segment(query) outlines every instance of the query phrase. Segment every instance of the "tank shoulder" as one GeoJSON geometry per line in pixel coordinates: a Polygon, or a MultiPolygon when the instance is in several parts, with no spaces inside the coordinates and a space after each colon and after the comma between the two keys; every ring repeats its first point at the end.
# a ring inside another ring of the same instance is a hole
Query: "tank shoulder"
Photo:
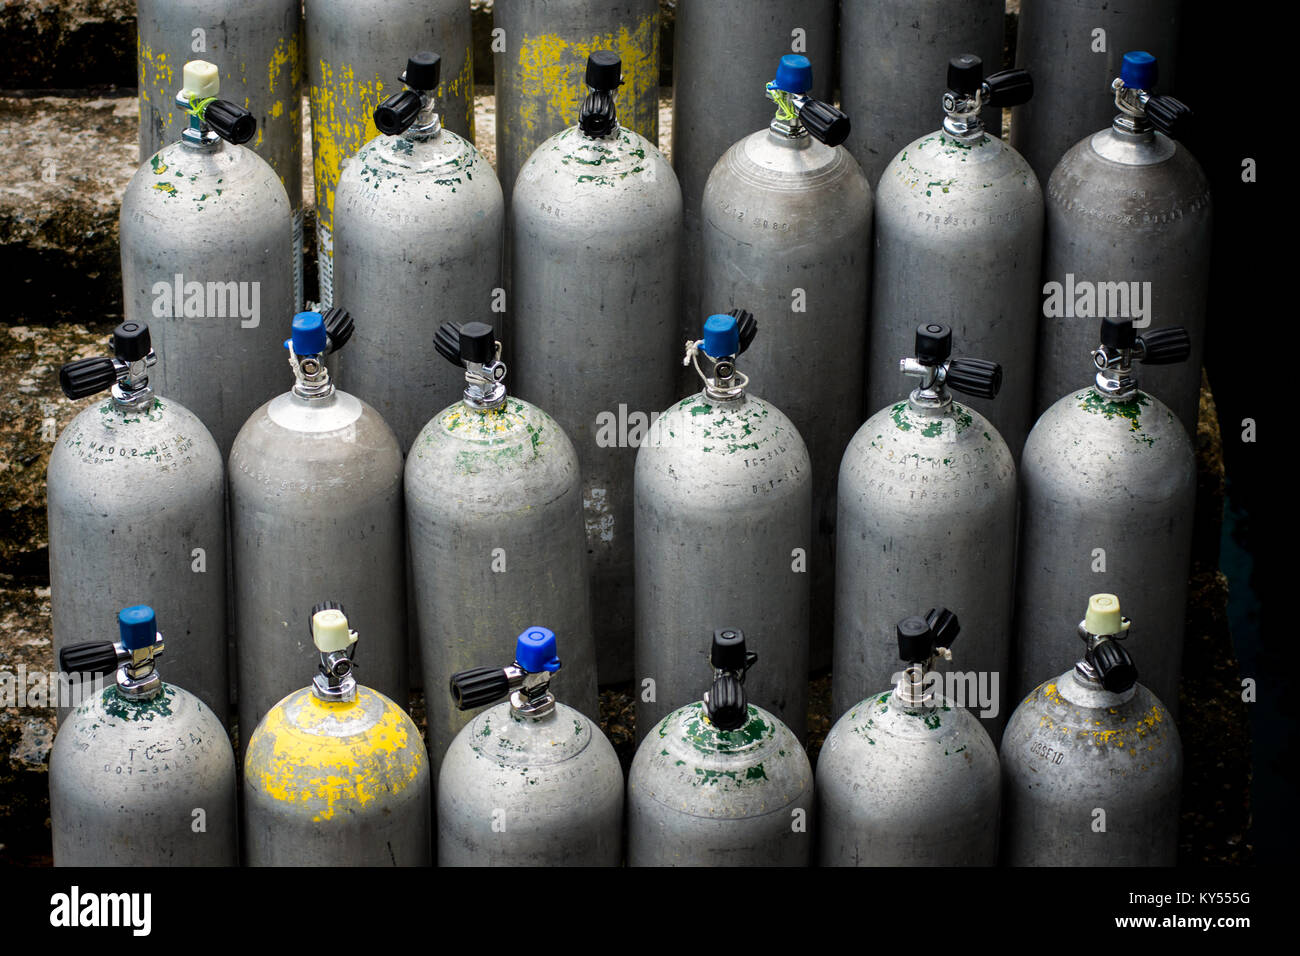
{"type": "Polygon", "coordinates": [[[189,148],[178,142],[163,148],[139,165],[128,186],[123,201],[124,210],[135,204],[150,202],[177,216],[189,211],[196,215],[207,210],[249,204],[257,207],[258,222],[291,217],[288,195],[272,167],[252,150],[227,143],[212,153],[189,148]]]}
{"type": "Polygon", "coordinates": [[[1150,752],[1152,745],[1164,741],[1179,742],[1179,734],[1168,707],[1139,682],[1127,698],[1101,689],[1088,687],[1075,679],[1073,671],[1067,671],[1035,688],[1016,709],[1007,725],[1003,744],[1045,735],[1078,746],[1100,747],[1123,756],[1137,758],[1150,752]]]}
{"type": "Polygon", "coordinates": [[[947,203],[964,196],[970,199],[1017,195],[1026,203],[1041,202],[1042,187],[1027,160],[1008,143],[988,133],[976,143],[967,143],[941,129],[920,137],[901,149],[882,175],[878,190],[884,199],[889,194],[907,196],[930,205],[947,203]]]}
{"type": "Polygon", "coordinates": [[[347,806],[363,805],[383,791],[400,792],[428,775],[428,756],[418,729],[405,710],[376,690],[358,685],[355,701],[345,703],[320,701],[308,687],[291,693],[268,711],[249,738],[245,763],[245,784],[265,792],[271,798],[282,802],[318,804],[323,820],[347,806]]]}
{"type": "Polygon", "coordinates": [[[1067,454],[1086,443],[1101,444],[1135,453],[1157,448],[1193,460],[1194,452],[1185,430],[1169,407],[1152,395],[1139,391],[1131,401],[1119,402],[1105,398],[1095,387],[1089,386],[1064,395],[1045,411],[1032,430],[1026,444],[1027,453],[1031,444],[1043,454],[1055,449],[1067,454]]]}
{"type": "Polygon", "coordinates": [[[510,395],[499,408],[481,412],[457,401],[434,416],[418,434],[408,456],[413,459],[453,457],[470,470],[482,470],[495,462],[505,465],[551,457],[558,455],[574,458],[576,453],[570,440],[556,420],[535,405],[510,395]]]}
{"type": "MultiPolygon", "coordinates": [[[[718,798],[727,800],[726,815],[751,816],[753,807],[760,805],[771,811],[786,806],[811,790],[813,775],[805,750],[784,723],[763,709],[750,704],[747,724],[733,731],[720,731],[704,717],[702,702],[694,702],[666,716],[641,742],[634,759],[628,788],[642,790],[648,797],[675,809],[690,805],[689,794],[707,795],[716,811],[718,798]]],[[[699,815],[719,815],[707,809],[699,815]]]]}
{"type": "Polygon", "coordinates": [[[222,457],[213,437],[197,416],[179,403],[161,396],[155,396],[141,408],[124,408],[110,398],[98,400],[78,414],[60,435],[54,451],[61,458],[68,454],[88,466],[118,466],[162,472],[189,471],[215,460],[220,464],[222,457]]]}
{"type": "Polygon", "coordinates": [[[1198,212],[1210,205],[1211,198],[1208,178],[1199,162],[1184,145],[1159,133],[1147,143],[1127,141],[1108,128],[1086,136],[1065,152],[1048,177],[1046,195],[1051,200],[1069,205],[1093,205],[1088,200],[1096,194],[1098,204],[1108,197],[1111,205],[1119,198],[1136,206],[1146,208],[1176,199],[1183,215],[1198,212]],[[1129,192],[1123,191],[1130,181],[1134,184],[1129,192]]]}
{"type": "Polygon", "coordinates": [[[509,702],[502,702],[477,714],[458,734],[457,743],[476,755],[485,758],[493,765],[511,770],[535,770],[543,773],[575,760],[617,765],[617,758],[610,743],[598,726],[580,712],[560,702],[556,703],[553,713],[538,721],[515,715],[509,702]]]}
{"type": "Polygon", "coordinates": [[[435,139],[428,141],[411,140],[401,136],[380,135],[369,141],[345,167],[341,174],[339,188],[344,189],[350,181],[360,188],[377,192],[386,188],[399,189],[402,181],[414,179],[422,190],[444,190],[450,194],[463,191],[472,186],[488,186],[490,191],[500,196],[501,190],[495,173],[482,155],[470,141],[444,128],[435,139]]]}
{"type": "Polygon", "coordinates": [[[522,190],[527,195],[527,186],[545,176],[564,179],[572,188],[600,193],[625,183],[640,184],[662,188],[666,185],[677,186],[676,176],[667,160],[654,144],[634,131],[621,126],[617,135],[603,138],[586,137],[577,126],[572,126],[544,141],[527,160],[521,170],[515,192],[522,190]]]}

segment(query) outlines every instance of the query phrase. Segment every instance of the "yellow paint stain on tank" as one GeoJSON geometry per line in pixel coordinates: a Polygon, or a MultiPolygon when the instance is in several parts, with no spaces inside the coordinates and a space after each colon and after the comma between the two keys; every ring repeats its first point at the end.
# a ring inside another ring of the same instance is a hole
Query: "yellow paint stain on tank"
{"type": "Polygon", "coordinates": [[[624,81],[618,92],[619,116],[620,123],[654,142],[657,138],[658,115],[657,102],[659,55],[658,14],[643,17],[632,29],[624,26],[615,34],[599,34],[574,40],[555,34],[525,35],[521,41],[518,59],[521,101],[518,117],[505,117],[507,131],[515,121],[529,134],[545,133],[574,124],[586,92],[584,78],[587,57],[596,50],[610,49],[620,56],[624,81]]]}
{"type": "Polygon", "coordinates": [[[317,699],[307,687],[291,695],[271,710],[250,740],[245,775],[257,780],[259,790],[278,802],[316,805],[314,820],[321,822],[331,819],[337,814],[364,807],[383,796],[402,792],[416,780],[425,767],[424,747],[411,745],[418,737],[418,729],[401,709],[369,688],[359,687],[353,702],[328,702],[317,699]],[[379,720],[371,719],[378,708],[379,720]]]}
{"type": "Polygon", "coordinates": [[[138,85],[141,108],[147,103],[152,103],[150,90],[159,90],[160,103],[155,104],[163,118],[164,124],[171,124],[173,116],[175,72],[165,52],[155,52],[153,48],[137,35],[137,62],[139,69],[138,85]]]}

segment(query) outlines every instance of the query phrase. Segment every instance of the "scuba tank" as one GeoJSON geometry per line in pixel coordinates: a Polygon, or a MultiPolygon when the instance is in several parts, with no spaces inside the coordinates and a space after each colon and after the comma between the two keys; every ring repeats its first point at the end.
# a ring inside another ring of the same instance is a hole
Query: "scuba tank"
{"type": "Polygon", "coordinates": [[[122,609],[118,615],[119,642],[93,641],[63,646],[59,653],[61,672],[87,677],[116,673],[116,684],[100,690],[103,680],[94,681],[95,690],[62,722],[51,751],[49,768],[50,812],[55,866],[235,866],[238,861],[238,823],[234,753],[220,720],[199,698],[161,678],[154,660],[165,650],[153,608],[140,605],[122,609]]]}
{"type": "Polygon", "coordinates": [[[951,660],[950,646],[960,630],[957,617],[945,608],[901,620],[896,627],[898,657],[908,664],[891,691],[875,694],[855,705],[833,725],[820,753],[817,770],[819,860],[822,865],[859,866],[991,866],[997,863],[1000,768],[997,751],[988,733],[963,705],[935,688],[934,657],[951,660]]]}
{"type": "MultiPolygon", "coordinates": [[[[864,350],[870,289],[872,193],[854,158],[840,144],[849,135],[849,117],[810,96],[813,69],[806,56],[783,55],[766,93],[778,109],[769,126],[738,141],[720,159],[709,176],[701,208],[703,258],[700,301],[687,307],[744,307],[762,318],[766,333],[746,358],[752,375],[764,384],[765,397],[788,414],[807,443],[813,470],[812,551],[807,561],[812,590],[814,657],[820,664],[829,659],[833,589],[836,467],[860,420],[865,384],[864,350]]],[[[695,319],[678,340],[693,341],[698,327],[695,319]]],[[[759,641],[771,655],[772,644],[765,639],[759,641]]]]}
{"type": "Polygon", "coordinates": [[[703,339],[689,343],[685,358],[704,382],[705,389],[678,402],[656,420],[638,452],[635,471],[636,723],[638,739],[654,737],[653,728],[693,695],[691,688],[702,663],[700,651],[687,635],[699,633],[720,616],[745,620],[747,632],[766,649],[767,665],[747,688],[748,697],[783,721],[800,740],[804,737],[807,695],[810,582],[806,567],[810,533],[811,479],[808,452],[795,426],[777,407],[747,392],[749,377],[736,369],[737,356],[749,347],[758,329],[752,315],[742,310],[706,319],[703,339]],[[700,369],[700,354],[712,362],[712,377],[700,369]]]}
{"type": "Polygon", "coordinates": [[[613,94],[621,82],[621,60],[610,51],[597,51],[588,58],[587,79],[591,92],[582,106],[579,124],[557,134],[537,148],[522,169],[510,205],[513,250],[511,324],[518,395],[548,411],[574,442],[581,466],[585,523],[591,563],[598,670],[602,682],[625,680],[631,675],[633,612],[632,489],[637,433],[673,400],[678,302],[681,194],[671,167],[650,141],[618,124],[613,94]],[[582,356],[582,373],[574,372],[575,353],[582,356]],[[645,424],[621,431],[637,415],[645,424]]]}
{"type": "Polygon", "coordinates": [[[268,711],[249,738],[244,765],[244,815],[245,861],[250,866],[427,866],[431,864],[430,772],[427,752],[416,725],[401,707],[383,694],[356,682],[354,656],[358,636],[341,605],[331,601],[313,607],[310,617],[311,640],[319,656],[318,671],[310,686],[289,694],[268,711]]]}
{"type": "Polygon", "coordinates": [[[510,699],[477,714],[455,737],[443,760],[437,787],[438,862],[439,866],[618,866],[622,858],[624,775],[612,746],[594,721],[557,700],[548,685],[560,667],[554,631],[532,626],[518,636],[511,667],[478,667],[450,677],[450,693],[461,711],[490,705],[508,695],[510,699]]]}
{"type": "Polygon", "coordinates": [[[553,419],[538,408],[506,394],[504,365],[491,327],[483,323],[443,324],[435,343],[438,352],[465,372],[463,399],[434,416],[415,440],[407,460],[405,478],[406,518],[428,721],[428,737],[436,770],[444,752],[469,719],[439,692],[453,675],[490,653],[509,653],[500,636],[535,614],[567,628],[573,653],[565,674],[573,705],[592,720],[598,719],[596,670],[579,468],[573,445],[553,419]]]}
{"type": "Polygon", "coordinates": [[[218,97],[218,67],[197,59],[184,65],[184,84],[175,101],[187,110],[191,122],[179,141],[163,148],[141,165],[125,190],[120,213],[120,239],[125,321],[150,324],[155,343],[168,360],[156,377],[157,390],[193,411],[210,430],[224,456],[248,411],[273,395],[275,362],[271,347],[278,342],[273,318],[293,312],[292,221],[290,201],[276,172],[252,150],[241,146],[256,134],[256,120],[250,112],[218,97]]]}
{"type": "Polygon", "coordinates": [[[257,133],[248,146],[273,168],[285,189],[292,211],[293,307],[302,306],[303,200],[302,165],[302,0],[265,0],[256,4],[238,0],[137,0],[137,59],[139,82],[139,159],[143,163],[168,144],[180,139],[187,122],[186,111],[179,109],[173,95],[174,69],[195,49],[220,58],[225,66],[220,80],[256,118],[257,133]]]}
{"type": "MultiPolygon", "coordinates": [[[[700,314],[703,228],[701,205],[707,180],[716,163],[734,143],[770,119],[770,106],[752,93],[769,81],[768,64],[797,45],[806,49],[810,61],[830,65],[834,57],[837,0],[677,0],[673,36],[672,164],[683,194],[682,301],[680,325],[684,338],[693,337],[700,314]]],[[[818,100],[829,101],[832,94],[830,69],[820,71],[811,93],[818,100]]],[[[783,307],[789,308],[788,289],[783,307]]]]}
{"type": "MultiPolygon", "coordinates": [[[[1130,624],[1113,594],[1094,594],[1088,600],[1088,611],[1076,630],[1085,643],[1085,655],[1074,667],[1035,688],[1012,715],[1001,743],[1004,804],[1002,831],[1003,863],[1020,866],[1171,866],[1176,863],[1183,750],[1172,716],[1158,697],[1137,681],[1137,668],[1119,641],[1126,637],[1130,624]]],[[[1182,607],[1176,612],[1181,625],[1182,607]]]]}
{"type": "MultiPolygon", "coordinates": [[[[1031,351],[1038,324],[1043,225],[1043,192],[1027,163],[1016,151],[984,130],[980,109],[1025,102],[1034,90],[1030,76],[1024,70],[1008,70],[985,77],[981,58],[966,53],[949,61],[942,128],[907,144],[882,174],[877,190],[874,274],[867,394],[869,407],[878,408],[907,399],[907,389],[886,363],[909,349],[917,322],[927,316],[951,326],[962,345],[978,355],[1009,356],[1031,351]]],[[[997,427],[1017,461],[1032,422],[1033,372],[1027,363],[1007,367],[999,403],[976,396],[970,405],[997,427]]]]}
{"type": "Polygon", "coordinates": [[[715,630],[709,659],[715,679],[703,699],[672,712],[649,731],[638,748],[628,778],[628,866],[808,866],[814,849],[809,829],[814,811],[813,772],[801,743],[781,721],[747,701],[743,679],[758,657],[747,649],[743,632],[738,627],[715,630]]]}
{"type": "MultiPolygon", "coordinates": [[[[176,625],[172,646],[180,655],[171,672],[181,685],[190,688],[224,724],[228,717],[226,543],[223,458],[213,438],[194,413],[152,389],[150,371],[158,363],[147,324],[128,320],[113,330],[113,357],[87,358],[64,365],[58,378],[66,396],[76,400],[110,390],[110,397],[85,409],[65,428],[51,453],[47,474],[47,487],[52,624],[55,654],[74,641],[109,639],[100,613],[103,606],[120,606],[137,595],[142,583],[154,593],[155,608],[176,625]]],[[[63,722],[71,709],[60,701],[57,717],[63,722]]]]}
{"type": "Polygon", "coordinates": [[[1065,395],[1042,415],[1029,436],[1022,461],[1016,651],[1016,696],[1022,698],[1039,683],[1070,665],[1072,616],[1098,573],[1130,583],[1137,594],[1130,603],[1151,625],[1146,684],[1176,714],[1196,487],[1194,451],[1183,428],[1167,405],[1138,389],[1133,364],[1160,365],[1185,361],[1191,349],[1186,331],[1176,326],[1136,335],[1131,320],[1107,319],[1101,324],[1101,346],[1091,354],[1096,370],[1095,385],[1065,395]]]}
{"type": "Polygon", "coordinates": [[[505,49],[494,57],[494,88],[496,99],[496,157],[500,181],[508,204],[519,173],[543,141],[564,129],[583,103],[583,68],[592,52],[610,50],[626,65],[625,126],[654,144],[658,141],[660,15],[657,0],[513,0],[493,5],[494,35],[499,35],[505,49]]]}
{"type": "Polygon", "coordinates": [[[1165,65],[1167,80],[1172,82],[1184,0],[1149,0],[1120,4],[1107,0],[1021,0],[1015,43],[1016,65],[1033,71],[1038,84],[1038,96],[1013,111],[1010,142],[1029,162],[1044,183],[1064,153],[1088,133],[1105,125],[1110,115],[1109,102],[1081,97],[1078,92],[1108,84],[1118,69],[1122,50],[1151,49],[1165,65]]]}
{"type": "Polygon", "coordinates": [[[442,127],[434,93],[440,83],[440,56],[423,51],[411,57],[401,78],[407,89],[389,96],[375,111],[375,122],[383,134],[368,142],[342,172],[334,199],[334,293],[337,301],[349,303],[357,324],[356,345],[336,375],[340,384],[366,397],[394,430],[404,452],[426,422],[429,409],[455,402],[459,391],[430,380],[426,344],[442,318],[481,317],[491,322],[493,290],[499,287],[503,213],[501,189],[491,168],[470,142],[442,127]]]}
{"type": "MultiPolygon", "coordinates": [[[[309,87],[318,259],[319,301],[322,308],[345,301],[334,289],[334,220],[337,190],[344,167],[379,131],[372,117],[389,92],[403,92],[391,79],[392,50],[412,48],[441,51],[441,126],[471,141],[474,137],[474,120],[471,16],[468,4],[458,0],[305,0],[306,79],[309,87]]],[[[402,265],[423,256],[411,255],[402,265]]]]}
{"type": "Polygon", "coordinates": [[[352,334],[351,317],[339,308],[324,315],[310,311],[294,317],[291,338],[284,343],[296,381],[292,389],[257,409],[240,432],[229,455],[229,503],[241,736],[243,740],[272,705],[293,689],[313,651],[302,635],[311,636],[310,624],[291,602],[304,591],[325,588],[347,599],[354,612],[370,621],[375,637],[369,642],[364,674],[378,692],[406,702],[408,687],[401,451],[391,430],[371,406],[332,386],[324,358],[342,348],[352,334]]]}
{"type": "MultiPolygon", "coordinates": [[[[856,119],[863,133],[846,146],[858,161],[873,190],[891,161],[906,144],[926,133],[932,102],[931,90],[943,80],[943,65],[954,50],[971,49],[987,64],[1001,65],[1004,40],[1005,0],[843,0],[839,28],[839,70],[843,109],[856,119]]],[[[991,135],[1001,137],[1000,113],[997,121],[990,120],[991,135]]]]}
{"type": "Polygon", "coordinates": [[[832,714],[842,714],[878,687],[891,685],[896,668],[890,626],[935,591],[943,591],[961,618],[977,623],[966,631],[968,674],[987,681],[979,707],[970,699],[959,703],[981,712],[985,730],[997,734],[1005,722],[1015,576],[1017,486],[1014,458],[996,429],[980,413],[952,399],[951,390],[987,398],[999,394],[1002,366],[982,360],[952,357],[952,330],[932,321],[915,330],[914,357],[901,360],[900,371],[920,381],[907,400],[879,410],[858,431],[843,458],[839,478],[832,714]]]}
{"type": "Polygon", "coordinates": [[[1145,390],[1168,405],[1193,439],[1196,431],[1207,314],[1212,215],[1209,184],[1204,171],[1178,139],[1188,123],[1191,111],[1175,98],[1151,94],[1157,82],[1156,60],[1145,52],[1126,53],[1120,77],[1113,84],[1115,106],[1119,111],[1110,127],[1085,138],[1066,153],[1052,173],[1047,188],[1047,223],[1043,265],[1043,300],[1038,352],[1037,410],[1041,413],[1075,382],[1078,356],[1090,348],[1097,318],[1132,318],[1137,329],[1156,323],[1177,322],[1186,328],[1192,342],[1188,361],[1144,374],[1145,390]]]}

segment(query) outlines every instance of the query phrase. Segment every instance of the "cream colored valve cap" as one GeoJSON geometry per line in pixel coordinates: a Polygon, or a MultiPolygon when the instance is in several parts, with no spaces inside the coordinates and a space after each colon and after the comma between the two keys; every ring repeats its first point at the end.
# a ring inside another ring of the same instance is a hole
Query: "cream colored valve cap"
{"type": "Polygon", "coordinates": [[[326,609],[315,614],[312,619],[313,641],[320,652],[327,653],[345,650],[358,640],[356,634],[349,630],[347,617],[338,609],[326,609]]]}
{"type": "Polygon", "coordinates": [[[1128,624],[1122,616],[1118,597],[1112,594],[1101,593],[1090,596],[1085,621],[1085,628],[1088,633],[1096,635],[1106,635],[1117,634],[1128,629],[1128,624]]]}
{"type": "Polygon", "coordinates": [[[217,66],[207,61],[199,60],[193,60],[186,63],[183,69],[183,86],[182,93],[202,99],[215,97],[219,94],[220,76],[217,66]]]}

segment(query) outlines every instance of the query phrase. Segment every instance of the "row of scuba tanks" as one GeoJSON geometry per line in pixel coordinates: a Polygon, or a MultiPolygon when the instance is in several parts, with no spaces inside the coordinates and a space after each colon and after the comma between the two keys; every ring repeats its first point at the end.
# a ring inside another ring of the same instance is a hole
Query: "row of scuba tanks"
{"type": "MultiPolygon", "coordinates": [[[[1015,711],[998,749],[974,716],[932,684],[935,658],[950,658],[960,622],[944,607],[897,622],[896,648],[904,669],[893,688],[871,694],[843,714],[826,737],[815,775],[800,740],[777,716],[747,701],[745,678],[758,659],[739,628],[717,629],[708,652],[713,681],[701,699],[669,712],[641,741],[626,781],[612,746],[593,720],[556,699],[549,686],[560,665],[554,631],[532,626],[518,636],[512,664],[471,668],[450,677],[450,696],[461,710],[484,708],[455,736],[435,773],[417,727],[400,706],[355,678],[357,635],[340,605],[328,601],[312,609],[310,632],[320,660],[311,684],[282,698],[251,733],[243,768],[242,857],[246,865],[429,865],[462,866],[620,865],[644,866],[875,865],[1171,865],[1175,858],[1182,754],[1178,734],[1163,704],[1137,681],[1136,667],[1119,642],[1130,627],[1114,595],[1096,594],[1078,628],[1085,652],[1073,668],[1038,686],[1015,711]]],[[[135,605],[119,612],[120,641],[82,643],[61,651],[64,670],[93,676],[116,672],[116,684],[92,695],[59,730],[49,764],[55,865],[234,865],[241,857],[235,757],[220,721],[198,697],[160,678],[156,660],[165,647],[152,607],[135,605]]]]}
{"type": "Polygon", "coordinates": [[[873,191],[844,142],[849,117],[815,98],[810,61],[786,55],[764,91],[777,116],[716,161],[697,210],[686,209],[673,170],[650,142],[620,124],[614,95],[624,79],[618,54],[591,53],[577,124],[548,139],[521,164],[509,198],[474,146],[441,125],[439,56],[411,56],[399,91],[373,109],[379,135],[344,165],[331,194],[324,307],[296,316],[288,342],[279,323],[296,309],[293,211],[275,171],[245,147],[258,127],[250,113],[221,99],[217,67],[192,60],[175,101],[190,118],[180,142],[153,152],[128,187],[121,215],[126,321],[115,333],[115,355],[64,367],[64,390],[76,398],[112,389],[60,436],[48,472],[55,648],[103,634],[102,609],[149,598],[172,627],[176,678],[228,722],[227,631],[235,633],[239,724],[244,739],[298,683],[313,652],[310,623],[292,595],[336,596],[372,635],[362,674],[377,693],[406,700],[408,618],[428,698],[429,746],[439,760],[466,720],[437,690],[483,655],[510,655],[504,636],[537,619],[565,636],[569,700],[594,719],[596,681],[634,680],[642,742],[693,693],[705,655],[695,638],[725,620],[740,624],[766,660],[747,685],[749,697],[803,739],[808,665],[833,661],[834,714],[893,682],[895,623],[940,595],[968,624],[964,661],[992,681],[983,730],[997,739],[1010,701],[1071,665],[1076,614],[1101,572],[1124,581],[1131,614],[1148,625],[1148,683],[1176,707],[1194,480],[1188,429],[1194,428],[1210,207],[1202,173],[1175,138],[1187,108],[1155,90],[1155,58],[1131,52],[1105,98],[1120,110],[1113,124],[1068,151],[1043,195],[1026,161],[980,126],[980,109],[1026,102],[1033,88],[1024,70],[986,76],[974,55],[950,61],[941,130],[903,148],[873,191]],[[432,350],[464,370],[464,385],[437,385],[432,350]],[[1153,300],[1192,330],[1145,328],[1153,300]],[[1171,405],[1136,387],[1134,363],[1153,367],[1143,383],[1171,405]],[[502,341],[511,346],[512,392],[506,393],[502,341]],[[286,347],[294,387],[279,392],[286,347]]]}

